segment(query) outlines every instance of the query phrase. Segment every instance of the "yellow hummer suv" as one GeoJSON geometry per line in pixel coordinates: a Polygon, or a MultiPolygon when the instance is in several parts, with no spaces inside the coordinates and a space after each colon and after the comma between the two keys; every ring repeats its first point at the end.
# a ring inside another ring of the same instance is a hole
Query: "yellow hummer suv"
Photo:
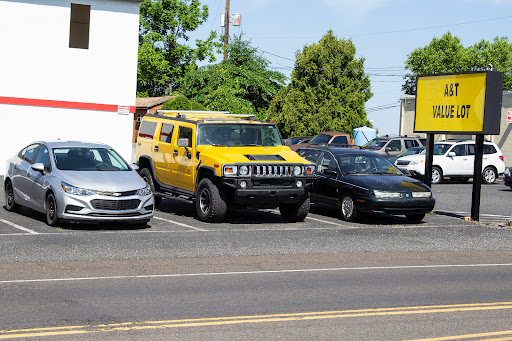
{"type": "Polygon", "coordinates": [[[229,207],[250,208],[279,208],[283,218],[292,222],[303,221],[309,212],[310,203],[308,189],[313,178],[314,166],[287,147],[283,145],[279,130],[274,124],[257,120],[251,115],[236,115],[225,112],[185,111],[157,111],[156,114],[148,114],[143,117],[138,136],[136,157],[141,176],[151,185],[157,205],[164,198],[178,198],[194,201],[199,219],[208,222],[221,221],[229,207]]]}

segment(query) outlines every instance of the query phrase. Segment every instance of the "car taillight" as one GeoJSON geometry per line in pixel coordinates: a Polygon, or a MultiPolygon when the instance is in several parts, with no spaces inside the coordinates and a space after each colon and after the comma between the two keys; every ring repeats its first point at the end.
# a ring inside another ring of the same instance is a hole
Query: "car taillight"
{"type": "Polygon", "coordinates": [[[504,157],[505,156],[501,155],[499,156],[502,161],[504,161],[504,157]]]}

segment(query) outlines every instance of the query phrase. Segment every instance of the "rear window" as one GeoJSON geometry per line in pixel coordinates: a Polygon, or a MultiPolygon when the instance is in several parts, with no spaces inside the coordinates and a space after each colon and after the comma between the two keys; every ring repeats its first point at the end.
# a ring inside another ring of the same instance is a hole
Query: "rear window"
{"type": "Polygon", "coordinates": [[[139,131],[139,133],[138,137],[141,138],[146,138],[153,139],[157,124],[156,122],[146,121],[142,121],[139,131]]]}

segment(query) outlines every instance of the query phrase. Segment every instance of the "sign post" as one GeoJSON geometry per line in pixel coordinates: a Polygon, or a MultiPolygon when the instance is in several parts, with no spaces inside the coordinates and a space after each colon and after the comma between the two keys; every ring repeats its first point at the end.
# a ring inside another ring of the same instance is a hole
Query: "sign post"
{"type": "Polygon", "coordinates": [[[431,180],[433,157],[434,134],[438,133],[449,134],[476,135],[472,201],[471,220],[479,221],[479,212],[482,176],[482,163],[484,135],[499,135],[500,131],[501,107],[504,76],[503,72],[484,71],[431,75],[418,75],[416,86],[416,105],[414,127],[414,133],[427,133],[427,144],[424,182],[430,186],[431,180]]]}

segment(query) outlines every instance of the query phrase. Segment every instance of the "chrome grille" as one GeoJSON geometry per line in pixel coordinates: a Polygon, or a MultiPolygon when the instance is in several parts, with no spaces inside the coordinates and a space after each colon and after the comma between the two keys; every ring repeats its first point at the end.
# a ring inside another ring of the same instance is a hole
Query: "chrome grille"
{"type": "Polygon", "coordinates": [[[99,191],[95,190],[94,192],[99,195],[108,196],[118,197],[129,196],[135,195],[137,192],[137,190],[128,191],[122,192],[115,192],[99,191]]]}
{"type": "Polygon", "coordinates": [[[398,166],[405,166],[409,164],[411,162],[409,161],[403,161],[397,160],[395,164],[398,166]]]}
{"type": "Polygon", "coordinates": [[[91,205],[96,209],[101,210],[127,210],[136,209],[140,203],[140,199],[120,200],[108,200],[96,199],[91,201],[91,205]]]}
{"type": "Polygon", "coordinates": [[[258,177],[271,177],[292,176],[293,174],[293,165],[252,165],[252,175],[258,177]]]}

